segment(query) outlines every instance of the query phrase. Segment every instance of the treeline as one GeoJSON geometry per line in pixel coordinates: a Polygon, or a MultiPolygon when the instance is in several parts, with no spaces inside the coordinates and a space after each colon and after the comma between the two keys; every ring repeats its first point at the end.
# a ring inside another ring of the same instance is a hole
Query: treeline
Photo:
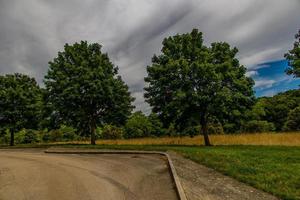
{"type": "MultiPolygon", "coordinates": [[[[209,134],[224,134],[247,133],[272,132],[281,131],[300,131],[300,89],[297,90],[290,90],[283,93],[280,93],[272,97],[262,97],[257,99],[256,102],[252,108],[246,112],[246,118],[241,122],[234,124],[209,124],[208,129],[209,134]]],[[[106,124],[96,128],[96,139],[123,139],[149,137],[180,136],[188,136],[192,137],[201,134],[201,129],[200,125],[190,127],[186,127],[183,131],[177,130],[173,124],[166,128],[164,128],[162,123],[157,114],[153,113],[147,116],[141,112],[136,112],[131,114],[123,125],[106,124]]],[[[41,111],[36,110],[27,127],[29,129],[21,129],[16,133],[15,142],[19,144],[46,142],[87,141],[87,135],[80,135],[77,130],[69,126],[62,124],[54,124],[54,122],[49,122],[50,118],[42,118],[41,111]]],[[[8,130],[2,129],[0,136],[0,143],[10,143],[10,134],[8,130]]]]}
{"type": "MultiPolygon", "coordinates": [[[[102,53],[100,44],[89,44],[85,41],[71,45],[66,44],[63,51],[58,53],[57,57],[49,62],[49,69],[44,79],[45,88],[40,88],[35,79],[23,74],[0,75],[0,133],[2,143],[15,143],[50,142],[77,140],[85,140],[89,137],[93,145],[97,139],[135,138],[144,137],[179,136],[194,136],[202,133],[206,145],[210,145],[208,134],[277,131],[293,131],[300,130],[299,124],[299,113],[300,107],[299,90],[293,90],[270,97],[255,98],[253,89],[254,81],[249,77],[245,76],[246,68],[240,64],[236,56],[238,50],[225,42],[216,42],[208,46],[203,44],[202,33],[195,29],[190,33],[164,38],[161,54],[153,56],[151,65],[147,67],[145,98],[152,108],[152,112],[148,117],[140,112],[132,113],[133,109],[132,103],[134,100],[118,72],[118,67],[114,66],[106,53],[102,53]]],[[[292,50],[286,56],[290,63],[290,67],[287,72],[297,77],[299,68],[299,41],[296,41],[292,50]]],[[[296,40],[300,37],[297,33],[296,40]]]]}

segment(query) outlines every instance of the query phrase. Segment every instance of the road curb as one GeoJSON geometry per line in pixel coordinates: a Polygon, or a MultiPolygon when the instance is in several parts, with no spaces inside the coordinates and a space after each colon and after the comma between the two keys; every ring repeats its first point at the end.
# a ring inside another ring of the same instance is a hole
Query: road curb
{"type": "Polygon", "coordinates": [[[166,157],[168,162],[168,167],[172,178],[175,184],[177,194],[180,200],[187,200],[186,196],[174,166],[170,156],[167,153],[158,151],[144,151],[124,150],[87,150],[63,148],[58,149],[56,148],[50,148],[44,151],[45,153],[62,154],[152,154],[161,155],[166,157]]]}

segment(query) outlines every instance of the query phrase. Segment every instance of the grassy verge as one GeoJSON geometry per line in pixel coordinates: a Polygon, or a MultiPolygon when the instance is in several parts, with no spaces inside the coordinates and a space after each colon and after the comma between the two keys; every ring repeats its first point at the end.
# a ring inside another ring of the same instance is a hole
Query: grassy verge
{"type": "MultiPolygon", "coordinates": [[[[90,148],[136,150],[156,150],[163,151],[172,150],[180,153],[184,156],[201,164],[203,164],[224,174],[235,178],[241,181],[275,195],[283,199],[300,199],[300,147],[276,146],[221,146],[207,147],[201,146],[151,145],[97,145],[93,146],[86,144],[77,145],[71,144],[61,144],[60,147],[90,148]]],[[[34,147],[34,145],[19,146],[22,147],[34,147]]]]}

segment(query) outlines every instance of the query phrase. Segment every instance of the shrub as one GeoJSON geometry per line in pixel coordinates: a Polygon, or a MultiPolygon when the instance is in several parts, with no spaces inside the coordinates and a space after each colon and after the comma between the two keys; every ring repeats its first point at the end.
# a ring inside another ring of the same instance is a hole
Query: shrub
{"type": "Polygon", "coordinates": [[[51,136],[50,132],[44,132],[44,134],[42,136],[42,141],[45,142],[50,142],[51,140],[51,136]]]}
{"type": "Polygon", "coordinates": [[[185,128],[183,132],[183,135],[193,137],[200,134],[201,132],[201,126],[192,126],[185,128]]]}
{"type": "Polygon", "coordinates": [[[113,125],[105,125],[102,130],[102,138],[105,139],[119,139],[123,138],[124,132],[122,128],[117,127],[113,125]]]}
{"type": "Polygon", "coordinates": [[[266,121],[250,120],[252,121],[249,121],[243,125],[242,130],[245,132],[253,133],[258,132],[262,132],[275,131],[275,127],[273,123],[266,121]]]}
{"type": "Polygon", "coordinates": [[[238,132],[239,128],[235,125],[237,124],[231,123],[227,123],[223,125],[223,131],[226,133],[234,133],[238,132]]]}
{"type": "Polygon", "coordinates": [[[25,132],[23,140],[21,143],[23,144],[34,143],[39,142],[39,140],[37,132],[33,130],[29,129],[28,128],[25,132]]]}
{"type": "Polygon", "coordinates": [[[209,124],[208,127],[208,133],[211,134],[224,134],[223,128],[221,124],[209,124]]]}
{"type": "Polygon", "coordinates": [[[152,135],[154,133],[155,129],[154,129],[152,124],[148,118],[141,112],[135,112],[127,121],[125,127],[125,138],[133,138],[148,137],[152,135]]]}
{"type": "Polygon", "coordinates": [[[102,139],[103,138],[102,134],[103,128],[101,127],[97,127],[95,133],[96,141],[98,139],[102,139]]]}
{"type": "MultiPolygon", "coordinates": [[[[15,141],[14,140],[15,144],[24,144],[25,142],[24,143],[24,138],[26,133],[26,129],[23,129],[15,133],[14,137],[15,141]]],[[[10,139],[10,136],[9,137],[10,139]]]]}
{"type": "Polygon", "coordinates": [[[54,142],[62,141],[63,139],[63,132],[62,134],[61,130],[57,129],[56,130],[52,130],[48,132],[49,136],[49,141],[54,142]]]}
{"type": "Polygon", "coordinates": [[[74,132],[77,131],[73,128],[65,125],[61,125],[59,130],[62,134],[62,140],[65,141],[71,141],[76,139],[77,137],[76,133],[74,132]]]}
{"type": "Polygon", "coordinates": [[[0,133],[0,143],[3,144],[8,144],[10,140],[10,134],[8,129],[2,129],[0,133]]]}

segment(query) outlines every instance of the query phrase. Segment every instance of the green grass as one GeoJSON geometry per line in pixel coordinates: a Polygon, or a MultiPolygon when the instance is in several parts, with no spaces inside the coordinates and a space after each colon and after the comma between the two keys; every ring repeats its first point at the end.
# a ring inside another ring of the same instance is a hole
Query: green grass
{"type": "MultiPolygon", "coordinates": [[[[171,146],[149,145],[97,145],[93,146],[84,144],[85,145],[58,145],[61,147],[92,148],[108,149],[145,150],[158,150],[162,151],[171,150],[181,153],[185,157],[214,169],[224,174],[235,178],[240,181],[244,182],[257,188],[263,190],[283,199],[300,199],[300,147],[274,146],[216,146],[212,147],[196,146],[171,146]]],[[[26,145],[20,147],[34,147],[31,145],[26,145]]]]}

